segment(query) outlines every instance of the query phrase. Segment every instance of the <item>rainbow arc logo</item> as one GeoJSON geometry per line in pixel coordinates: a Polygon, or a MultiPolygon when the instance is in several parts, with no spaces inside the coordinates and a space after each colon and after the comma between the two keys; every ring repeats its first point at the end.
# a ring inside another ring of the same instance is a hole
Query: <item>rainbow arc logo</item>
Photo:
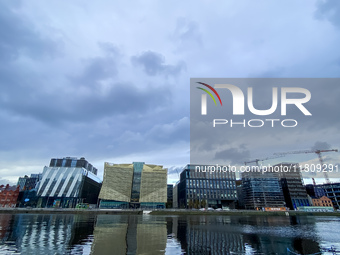
{"type": "MultiPolygon", "coordinates": [[[[211,86],[205,83],[200,82],[196,82],[198,83],[205,86],[211,90],[217,97],[218,98],[221,105],[222,107],[222,102],[220,97],[216,90],[211,86]]],[[[209,90],[199,87],[197,87],[197,88],[206,92],[213,100],[215,104],[216,106],[217,104],[217,103],[213,95],[209,90]]]]}

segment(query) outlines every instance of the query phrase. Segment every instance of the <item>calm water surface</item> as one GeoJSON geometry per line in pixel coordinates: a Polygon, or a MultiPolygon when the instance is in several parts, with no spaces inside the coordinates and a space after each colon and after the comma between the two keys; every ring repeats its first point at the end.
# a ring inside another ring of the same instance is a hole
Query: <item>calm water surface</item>
{"type": "Polygon", "coordinates": [[[185,216],[117,215],[66,215],[18,214],[14,215],[6,214],[0,214],[0,254],[139,254],[296,254],[334,254],[326,249],[333,247],[340,252],[340,218],[334,217],[292,217],[252,216],[247,217],[231,216],[185,216]]]}

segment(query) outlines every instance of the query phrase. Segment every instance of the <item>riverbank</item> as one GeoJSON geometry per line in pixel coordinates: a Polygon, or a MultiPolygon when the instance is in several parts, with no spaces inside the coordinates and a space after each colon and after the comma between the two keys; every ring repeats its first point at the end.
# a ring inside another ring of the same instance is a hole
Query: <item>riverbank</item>
{"type": "Polygon", "coordinates": [[[180,209],[176,210],[175,209],[157,210],[152,211],[134,210],[108,209],[85,209],[63,208],[58,209],[50,208],[0,208],[0,213],[3,214],[91,214],[128,215],[148,214],[153,215],[166,215],[170,216],[177,215],[225,215],[248,216],[295,216],[299,215],[304,216],[333,216],[340,217],[340,212],[314,212],[292,211],[263,211],[241,210],[219,211],[211,211],[189,210],[180,209]]]}

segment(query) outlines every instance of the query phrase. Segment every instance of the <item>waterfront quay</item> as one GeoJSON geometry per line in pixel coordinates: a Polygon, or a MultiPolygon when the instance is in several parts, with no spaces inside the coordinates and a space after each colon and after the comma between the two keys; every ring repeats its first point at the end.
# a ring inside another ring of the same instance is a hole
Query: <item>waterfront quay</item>
{"type": "Polygon", "coordinates": [[[206,210],[176,209],[149,210],[131,209],[86,209],[64,208],[0,208],[0,213],[5,214],[73,214],[92,214],[125,215],[138,215],[142,214],[161,215],[224,215],[247,216],[262,216],[260,215],[267,216],[331,216],[340,217],[340,211],[328,212],[310,212],[290,210],[291,211],[268,211],[246,210],[206,210]]]}

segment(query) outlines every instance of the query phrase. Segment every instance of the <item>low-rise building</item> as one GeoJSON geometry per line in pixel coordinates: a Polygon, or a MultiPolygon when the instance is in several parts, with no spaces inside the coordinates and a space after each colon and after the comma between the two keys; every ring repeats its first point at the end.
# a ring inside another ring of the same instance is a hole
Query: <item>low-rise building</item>
{"type": "Polygon", "coordinates": [[[11,208],[12,208],[16,207],[19,194],[19,191],[20,187],[18,186],[10,186],[8,183],[6,186],[2,185],[0,187],[0,207],[11,208]]]}
{"type": "Polygon", "coordinates": [[[312,198],[313,207],[314,206],[329,207],[333,207],[332,200],[329,198],[325,196],[324,196],[320,198],[312,198]]]}

